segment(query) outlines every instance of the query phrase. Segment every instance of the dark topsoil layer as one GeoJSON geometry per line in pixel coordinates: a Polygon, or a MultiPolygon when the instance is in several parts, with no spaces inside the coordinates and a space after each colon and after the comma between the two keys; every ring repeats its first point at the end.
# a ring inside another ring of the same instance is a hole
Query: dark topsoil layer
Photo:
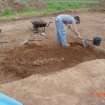
{"type": "Polygon", "coordinates": [[[92,48],[86,48],[86,49],[81,46],[82,45],[73,44],[72,47],[68,48],[50,48],[43,46],[38,46],[34,44],[29,44],[31,45],[25,45],[21,47],[12,49],[8,53],[7,51],[7,56],[0,64],[0,83],[10,82],[13,81],[24,78],[33,74],[43,74],[54,73],[52,72],[63,70],[64,68],[68,68],[73,67],[83,62],[97,59],[101,59],[105,58],[105,53],[99,52],[98,52],[92,48]]]}

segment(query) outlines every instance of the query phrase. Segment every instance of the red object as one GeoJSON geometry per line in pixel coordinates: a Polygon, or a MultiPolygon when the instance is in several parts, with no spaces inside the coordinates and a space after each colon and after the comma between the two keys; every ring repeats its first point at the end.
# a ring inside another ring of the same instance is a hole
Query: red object
{"type": "Polygon", "coordinates": [[[21,9],[22,8],[22,4],[21,4],[17,2],[14,3],[16,9],[21,9]]]}

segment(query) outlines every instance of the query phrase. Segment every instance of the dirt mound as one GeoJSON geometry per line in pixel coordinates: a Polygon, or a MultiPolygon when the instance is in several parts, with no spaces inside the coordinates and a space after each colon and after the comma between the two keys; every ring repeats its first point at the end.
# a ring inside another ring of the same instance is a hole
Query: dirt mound
{"type": "MultiPolygon", "coordinates": [[[[83,62],[92,60],[97,59],[105,58],[105,54],[103,53],[96,52],[94,49],[90,48],[84,49],[81,45],[73,44],[72,47],[66,49],[62,48],[50,48],[42,46],[38,46],[34,44],[29,44],[31,45],[27,45],[17,48],[13,49],[9,51],[6,58],[4,59],[0,65],[1,69],[1,75],[6,75],[8,81],[10,79],[10,81],[16,80],[17,78],[19,79],[24,78],[33,74],[42,73],[40,74],[46,73],[50,73],[56,71],[63,70],[61,69],[72,67],[83,62]],[[12,78],[11,80],[11,76],[9,76],[9,78],[8,80],[8,75],[11,75],[12,75],[13,80],[12,78]]],[[[1,81],[2,83],[2,80],[1,81]]]]}
{"type": "Polygon", "coordinates": [[[67,69],[65,69],[59,72],[54,73],[47,75],[34,75],[28,78],[12,83],[4,84],[5,85],[0,85],[0,91],[1,91],[8,94],[8,95],[13,97],[20,101],[25,105],[67,105],[105,105],[105,98],[104,100],[105,95],[101,95],[105,93],[104,91],[105,89],[105,60],[101,59],[102,60],[96,60],[83,63],[75,67],[67,69]]]}

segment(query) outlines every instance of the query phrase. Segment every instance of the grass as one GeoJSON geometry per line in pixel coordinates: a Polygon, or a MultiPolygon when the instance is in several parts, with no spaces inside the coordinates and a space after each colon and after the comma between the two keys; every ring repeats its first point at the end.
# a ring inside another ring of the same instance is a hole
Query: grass
{"type": "Polygon", "coordinates": [[[13,11],[10,10],[12,9],[5,9],[3,13],[0,15],[8,17],[13,15],[13,11]]]}
{"type": "Polygon", "coordinates": [[[3,18],[11,18],[21,16],[19,17],[24,16],[29,16],[42,15],[42,14],[44,15],[53,13],[63,11],[74,9],[89,8],[95,3],[98,1],[96,0],[92,0],[94,1],[90,0],[86,1],[88,0],[78,0],[76,3],[75,0],[57,0],[59,1],[53,0],[43,0],[46,2],[47,6],[46,8],[38,10],[39,9],[31,8],[25,8],[20,11],[16,12],[14,12],[10,9],[9,8],[4,10],[4,11],[1,15],[0,19],[3,18]],[[71,1],[73,2],[70,2],[71,1]]]}

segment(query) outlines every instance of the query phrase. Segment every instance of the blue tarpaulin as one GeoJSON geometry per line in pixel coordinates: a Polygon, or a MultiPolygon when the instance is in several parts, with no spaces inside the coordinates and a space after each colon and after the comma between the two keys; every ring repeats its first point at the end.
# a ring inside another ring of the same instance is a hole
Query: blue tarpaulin
{"type": "Polygon", "coordinates": [[[24,105],[20,102],[19,102],[16,100],[2,93],[0,93],[0,105],[24,105]]]}

